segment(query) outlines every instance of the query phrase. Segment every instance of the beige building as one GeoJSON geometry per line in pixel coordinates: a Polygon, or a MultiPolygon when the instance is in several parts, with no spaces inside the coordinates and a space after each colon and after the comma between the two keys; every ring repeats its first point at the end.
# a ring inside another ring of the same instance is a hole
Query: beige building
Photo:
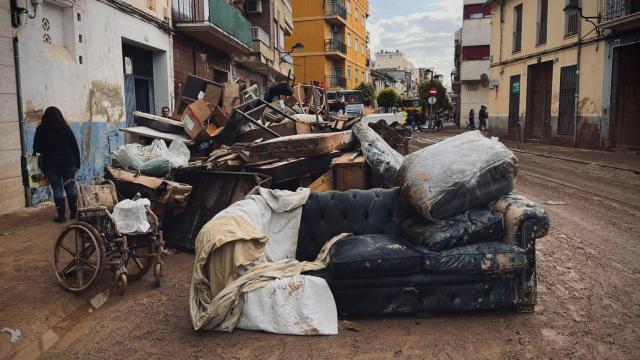
{"type": "Polygon", "coordinates": [[[614,146],[636,148],[640,147],[640,71],[636,65],[640,59],[638,1],[620,0],[584,0],[580,2],[583,16],[592,18],[593,24],[581,18],[580,14],[563,10],[566,4],[578,4],[578,0],[531,0],[489,0],[492,9],[490,58],[489,129],[495,135],[562,145],[597,148],[614,146]]]}

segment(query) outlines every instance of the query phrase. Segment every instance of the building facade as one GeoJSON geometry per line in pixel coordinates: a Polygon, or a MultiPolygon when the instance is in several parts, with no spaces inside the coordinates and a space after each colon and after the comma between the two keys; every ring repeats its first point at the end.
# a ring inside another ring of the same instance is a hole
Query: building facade
{"type": "Polygon", "coordinates": [[[613,147],[640,148],[640,71],[637,65],[640,54],[640,6],[637,1],[621,0],[609,0],[557,1],[539,0],[535,1],[490,1],[493,17],[491,32],[491,80],[489,129],[496,135],[561,145],[594,148],[613,147]],[[583,16],[594,16],[593,24],[582,19],[578,13],[562,11],[569,2],[581,6],[583,16]]]}
{"type": "Polygon", "coordinates": [[[269,83],[286,80],[292,70],[292,59],[284,53],[286,37],[290,36],[293,30],[292,8],[288,0],[249,0],[242,2],[230,2],[226,0],[173,0],[172,7],[173,20],[176,31],[174,38],[175,76],[175,90],[178,95],[186,81],[187,76],[191,74],[220,83],[227,82],[236,82],[242,85],[257,85],[264,94],[269,83]]]}
{"type": "MultiPolygon", "coordinates": [[[[165,0],[47,0],[41,5],[27,0],[10,0],[8,10],[2,6],[2,27],[6,29],[6,15],[13,14],[10,31],[2,33],[11,37],[14,45],[4,52],[8,37],[3,36],[3,55],[19,59],[13,66],[14,74],[5,73],[7,79],[15,79],[15,107],[9,104],[6,112],[15,116],[13,109],[17,108],[17,119],[10,121],[11,134],[9,160],[2,165],[13,168],[8,173],[12,175],[21,170],[23,180],[28,175],[17,163],[15,158],[19,153],[22,158],[32,153],[33,137],[45,109],[50,106],[59,107],[76,136],[80,149],[82,166],[75,179],[84,183],[101,180],[105,166],[111,163],[113,153],[124,141],[124,137],[119,130],[129,124],[133,110],[138,109],[157,114],[163,106],[169,105],[173,94],[173,58],[171,50],[170,11],[165,0]]],[[[35,204],[49,199],[51,195],[48,187],[32,189],[23,186],[22,191],[9,195],[4,192],[0,197],[22,195],[24,200],[20,206],[35,204]]],[[[8,201],[13,206],[18,204],[17,198],[8,201]]],[[[15,188],[16,178],[12,177],[10,181],[15,188]]],[[[10,66],[5,66],[5,71],[10,71],[10,66]]],[[[1,208],[6,211],[12,208],[1,208]]]]}
{"type": "Polygon", "coordinates": [[[374,64],[374,69],[377,71],[382,72],[396,79],[402,89],[402,91],[398,93],[405,97],[413,97],[417,96],[417,87],[419,72],[419,70],[415,68],[414,64],[406,58],[405,54],[399,50],[391,51],[381,50],[375,54],[376,58],[374,64]]]}
{"type": "Polygon", "coordinates": [[[460,126],[466,127],[469,122],[469,114],[472,109],[478,126],[478,115],[481,105],[488,106],[489,88],[490,43],[491,17],[491,8],[485,5],[485,0],[464,0],[463,15],[463,24],[459,34],[460,57],[459,82],[459,91],[457,99],[460,126]]]}
{"type": "Polygon", "coordinates": [[[369,15],[369,5],[368,0],[292,0],[293,16],[295,31],[291,37],[285,40],[286,49],[291,49],[294,44],[299,43],[304,44],[304,49],[292,53],[297,82],[310,83],[314,81],[324,83],[331,89],[353,88],[367,80],[368,37],[366,29],[366,21],[369,15]]]}

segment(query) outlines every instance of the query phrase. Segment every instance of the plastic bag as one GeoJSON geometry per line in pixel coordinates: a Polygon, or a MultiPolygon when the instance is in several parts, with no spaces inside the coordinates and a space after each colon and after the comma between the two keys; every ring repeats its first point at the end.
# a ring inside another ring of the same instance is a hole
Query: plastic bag
{"type": "Polygon", "coordinates": [[[50,185],[48,180],[41,169],[39,162],[41,156],[35,155],[26,155],[26,165],[28,176],[28,180],[29,186],[31,189],[50,185]]]}
{"type": "Polygon", "coordinates": [[[401,186],[401,195],[404,201],[425,218],[430,219],[447,219],[474,208],[485,208],[487,204],[512,191],[518,167],[518,158],[496,138],[488,139],[478,131],[464,133],[437,143],[412,154],[406,157],[398,173],[398,180],[401,186]]]}
{"type": "Polygon", "coordinates": [[[187,165],[190,157],[190,152],[184,143],[177,141],[173,141],[168,149],[163,139],[155,139],[151,145],[145,146],[138,144],[129,144],[121,146],[116,152],[116,159],[120,165],[127,169],[139,172],[145,175],[156,176],[165,176],[170,170],[187,165]]]}
{"type": "Polygon", "coordinates": [[[120,202],[115,205],[112,215],[115,221],[118,232],[125,234],[130,233],[141,232],[143,233],[149,231],[150,225],[147,220],[146,211],[146,207],[150,205],[150,201],[144,197],[142,199],[134,200],[127,199],[120,202]]]}

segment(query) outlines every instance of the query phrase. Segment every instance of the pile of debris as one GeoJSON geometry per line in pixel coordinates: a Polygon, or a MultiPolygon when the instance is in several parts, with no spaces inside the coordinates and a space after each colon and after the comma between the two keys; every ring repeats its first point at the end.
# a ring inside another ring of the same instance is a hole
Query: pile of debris
{"type": "Polygon", "coordinates": [[[393,186],[390,168],[395,174],[402,161],[402,154],[407,154],[410,135],[401,125],[402,119],[396,114],[349,117],[342,112],[329,111],[325,88],[316,85],[280,83],[269,88],[263,97],[256,84],[242,89],[238,83],[221,84],[189,75],[172,119],[134,111],[136,126],[122,129],[127,135],[127,143],[116,152],[116,159],[122,169],[108,168],[109,177],[116,182],[117,188],[133,188],[146,191],[155,207],[162,201],[165,239],[170,246],[192,249],[197,233],[209,219],[234,202],[241,199],[255,186],[292,190],[301,187],[309,187],[315,192],[334,190],[364,189],[393,186]],[[168,189],[177,189],[180,198],[174,200],[168,189]],[[171,141],[168,148],[163,141],[171,141]]]}

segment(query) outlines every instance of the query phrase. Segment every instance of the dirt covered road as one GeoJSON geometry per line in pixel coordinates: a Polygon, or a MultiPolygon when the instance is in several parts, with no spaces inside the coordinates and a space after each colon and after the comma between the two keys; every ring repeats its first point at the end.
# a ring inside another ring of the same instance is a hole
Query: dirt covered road
{"type": "MultiPolygon", "coordinates": [[[[509,313],[441,314],[430,318],[392,317],[340,320],[340,335],[328,337],[304,337],[284,336],[238,330],[231,334],[213,332],[196,334],[191,327],[187,305],[192,259],[188,252],[166,256],[167,272],[165,286],[153,289],[151,276],[132,284],[124,296],[113,296],[98,310],[86,316],[68,319],[56,332],[56,340],[39,353],[49,359],[121,358],[268,359],[385,359],[392,358],[425,359],[475,358],[488,359],[559,358],[575,359],[612,358],[640,359],[640,175],[632,172],[529,154],[519,153],[521,171],[517,181],[517,192],[543,204],[551,214],[552,226],[549,235],[538,242],[538,307],[534,314],[509,313]]],[[[435,135],[416,134],[412,146],[413,150],[428,145],[434,139],[448,135],[443,133],[435,135]]],[[[20,233],[22,241],[44,235],[34,230],[20,233]]],[[[50,271],[42,274],[48,285],[55,284],[50,271]]],[[[622,153],[617,156],[639,159],[638,155],[622,153]]]]}

